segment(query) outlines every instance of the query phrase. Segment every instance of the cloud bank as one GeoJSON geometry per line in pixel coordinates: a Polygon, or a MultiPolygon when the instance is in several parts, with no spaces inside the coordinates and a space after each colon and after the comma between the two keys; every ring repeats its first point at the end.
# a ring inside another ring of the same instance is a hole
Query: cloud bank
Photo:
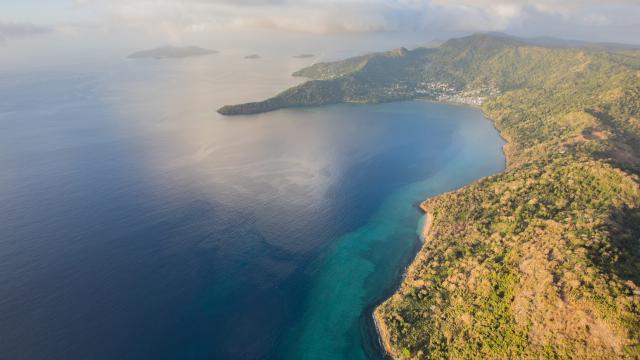
{"type": "Polygon", "coordinates": [[[243,29],[269,29],[282,31],[319,34],[372,32],[379,31],[426,31],[449,32],[507,31],[537,34],[552,33],[559,37],[565,33],[608,34],[612,37],[632,31],[640,32],[640,0],[540,0],[536,1],[514,0],[75,0],[77,11],[89,14],[104,26],[124,28],[132,27],[156,32],[161,31],[172,34],[243,29]]]}
{"type": "MultiPolygon", "coordinates": [[[[192,33],[222,33],[240,30],[272,30],[295,33],[325,34],[418,31],[439,34],[466,33],[480,31],[505,31],[517,34],[548,35],[571,37],[576,34],[595,35],[613,40],[640,32],[640,0],[539,0],[535,1],[515,0],[72,0],[71,6],[61,0],[52,0],[63,15],[49,22],[56,28],[67,31],[76,27],[90,27],[106,30],[135,30],[156,34],[161,33],[175,38],[192,33]]],[[[0,35],[6,38],[46,33],[51,29],[27,24],[0,23],[0,35]]]]}

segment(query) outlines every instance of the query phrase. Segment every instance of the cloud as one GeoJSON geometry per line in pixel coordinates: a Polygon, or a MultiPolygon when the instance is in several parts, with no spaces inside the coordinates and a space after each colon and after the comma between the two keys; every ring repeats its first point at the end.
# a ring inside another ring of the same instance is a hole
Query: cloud
{"type": "Polygon", "coordinates": [[[0,42],[6,38],[23,37],[27,37],[45,34],[53,31],[53,29],[47,27],[37,26],[32,24],[26,23],[0,22],[0,42]]]}
{"type": "Polygon", "coordinates": [[[527,30],[543,32],[547,24],[549,28],[594,27],[593,31],[605,31],[609,27],[631,27],[640,30],[640,3],[636,0],[539,0],[535,1],[515,0],[208,0],[76,0],[77,8],[90,9],[112,26],[145,28],[155,32],[159,30],[170,33],[210,31],[236,29],[271,29],[294,32],[317,33],[333,33],[387,31],[446,31],[453,32],[527,30]]]}

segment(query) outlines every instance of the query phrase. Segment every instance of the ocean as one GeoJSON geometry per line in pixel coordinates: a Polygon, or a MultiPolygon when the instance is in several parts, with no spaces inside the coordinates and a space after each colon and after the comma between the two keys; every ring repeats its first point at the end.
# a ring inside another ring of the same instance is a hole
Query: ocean
{"type": "Polygon", "coordinates": [[[214,111],[221,105],[262,99],[301,81],[288,75],[312,59],[265,58],[253,61],[222,54],[181,60],[106,60],[98,66],[1,73],[0,78],[0,338],[0,359],[375,359],[382,357],[371,319],[371,309],[392,293],[419,247],[420,202],[426,198],[459,187],[504,169],[503,139],[477,109],[418,101],[373,105],[340,105],[303,109],[290,109],[252,116],[223,117],[214,111]]]}

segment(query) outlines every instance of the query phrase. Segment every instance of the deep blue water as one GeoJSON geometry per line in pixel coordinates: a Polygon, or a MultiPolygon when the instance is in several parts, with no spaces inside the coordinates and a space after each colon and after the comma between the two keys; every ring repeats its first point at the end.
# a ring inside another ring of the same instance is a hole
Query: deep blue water
{"type": "Polygon", "coordinates": [[[416,232],[421,215],[415,205],[428,196],[453,189],[503,169],[502,140],[480,112],[468,108],[421,102],[360,106],[345,105],[280,111],[249,117],[223,118],[213,111],[222,104],[258,99],[300,81],[287,76],[300,62],[232,62],[220,57],[172,62],[117,62],[97,69],[0,75],[0,334],[0,359],[353,359],[377,357],[376,342],[371,333],[370,310],[391,291],[419,245],[416,232]]]}

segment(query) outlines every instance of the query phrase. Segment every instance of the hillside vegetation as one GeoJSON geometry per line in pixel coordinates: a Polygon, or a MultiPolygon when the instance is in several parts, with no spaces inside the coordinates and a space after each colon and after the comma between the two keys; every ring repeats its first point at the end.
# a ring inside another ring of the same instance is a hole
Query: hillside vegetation
{"type": "Polygon", "coordinates": [[[640,162],[640,52],[615,53],[574,49],[551,49],[508,43],[495,46],[488,44],[502,39],[483,38],[478,44],[473,37],[455,41],[448,50],[453,61],[427,65],[427,71],[471,87],[491,81],[502,90],[503,94],[484,103],[483,108],[509,142],[505,149],[508,161],[507,171],[457,191],[427,200],[422,206],[433,218],[430,234],[398,292],[376,310],[376,316],[387,330],[388,351],[395,358],[463,358],[636,359],[640,357],[640,197],[638,173],[640,162]]]}
{"type": "Polygon", "coordinates": [[[431,230],[397,293],[374,311],[388,352],[395,359],[636,359],[640,358],[640,109],[640,50],[592,47],[576,48],[543,47],[507,37],[482,34],[449,41],[436,49],[397,50],[360,57],[336,63],[317,64],[296,74],[314,79],[262,103],[226,108],[226,113],[235,114],[289,107],[344,102],[364,103],[419,98],[444,99],[481,105],[506,140],[507,171],[456,191],[429,199],[421,205],[431,218],[431,230]]]}

